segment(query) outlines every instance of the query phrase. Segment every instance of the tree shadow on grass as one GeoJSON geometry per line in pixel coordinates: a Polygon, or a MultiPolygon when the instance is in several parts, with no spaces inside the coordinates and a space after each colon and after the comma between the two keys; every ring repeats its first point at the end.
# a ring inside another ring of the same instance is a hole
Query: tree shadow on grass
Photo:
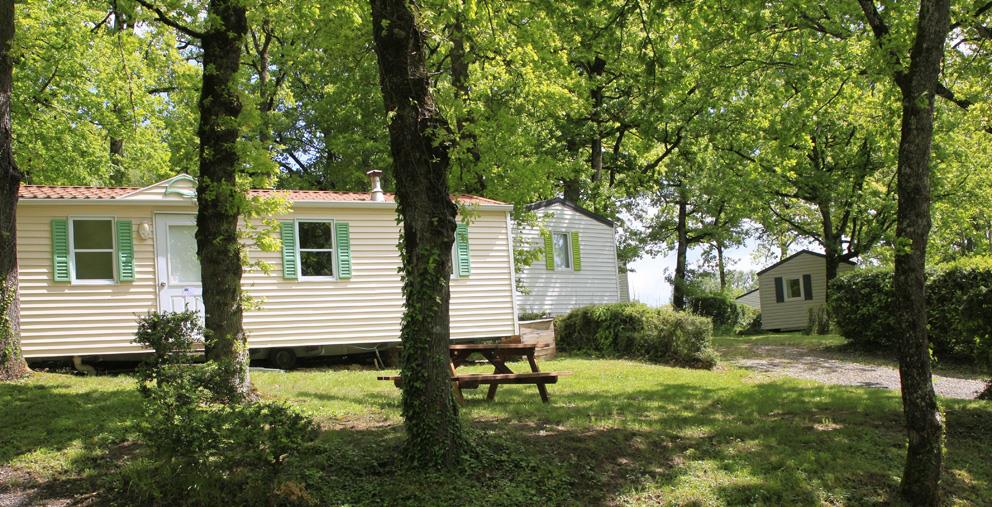
{"type": "MultiPolygon", "coordinates": [[[[904,455],[903,420],[898,398],[889,392],[869,389],[805,386],[786,381],[721,388],[669,382],[645,389],[600,394],[564,389],[552,393],[552,405],[541,405],[531,385],[501,389],[494,404],[482,400],[485,390],[470,396],[462,411],[483,449],[504,446],[519,463],[503,469],[487,465],[455,480],[464,495],[481,503],[526,504],[515,494],[506,493],[505,484],[520,482],[532,502],[604,504],[631,503],[703,503],[805,505],[830,504],[874,504],[895,502],[904,455]]],[[[948,419],[946,491],[952,498],[978,504],[990,501],[987,485],[992,483],[992,466],[982,460],[992,452],[987,436],[992,410],[948,403],[948,419]]],[[[424,479],[434,503],[456,502],[449,477],[431,479],[408,474],[387,451],[369,467],[395,485],[364,493],[384,503],[413,504],[427,499],[402,489],[424,479]]],[[[402,438],[400,425],[371,428],[354,427],[334,430],[333,446],[361,454],[402,438]],[[356,445],[370,447],[356,452],[356,445]]],[[[364,401],[386,411],[398,409],[399,394],[362,397],[364,401]]],[[[323,500],[364,502],[329,486],[323,500]]],[[[350,472],[331,468],[327,476],[351,477],[342,484],[360,480],[350,472]]],[[[298,393],[331,399],[343,398],[322,393],[298,393]]]]}
{"type": "Polygon", "coordinates": [[[92,492],[96,486],[116,465],[130,426],[140,412],[140,396],[132,389],[79,391],[67,383],[46,383],[21,382],[0,384],[0,467],[6,472],[0,480],[0,495],[7,495],[11,503],[29,505],[50,503],[56,499],[65,499],[92,492]]]}

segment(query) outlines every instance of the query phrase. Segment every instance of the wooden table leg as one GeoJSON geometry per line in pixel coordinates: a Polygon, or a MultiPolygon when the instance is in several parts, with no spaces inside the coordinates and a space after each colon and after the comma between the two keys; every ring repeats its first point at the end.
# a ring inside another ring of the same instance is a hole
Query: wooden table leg
{"type": "MultiPolygon", "coordinates": [[[[547,389],[546,384],[542,383],[537,383],[536,385],[542,400],[545,404],[550,402],[547,389]]],[[[528,359],[532,372],[538,372],[540,371],[535,359],[535,354],[532,352],[527,355],[528,359]]]]}
{"type": "MultiPolygon", "coordinates": [[[[452,386],[453,394],[456,400],[460,405],[464,405],[465,401],[460,385],[457,381],[452,381],[452,386]]],[[[455,376],[455,366],[453,362],[449,362],[449,367],[451,376],[455,376]]]]}

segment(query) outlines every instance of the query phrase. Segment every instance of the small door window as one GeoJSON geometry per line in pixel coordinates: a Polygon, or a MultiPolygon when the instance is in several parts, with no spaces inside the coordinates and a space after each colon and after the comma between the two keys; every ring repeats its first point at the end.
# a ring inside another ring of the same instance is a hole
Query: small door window
{"type": "Polygon", "coordinates": [[[99,281],[114,282],[114,236],[112,219],[87,219],[71,219],[72,248],[73,276],[73,281],[99,281]]]}
{"type": "Polygon", "coordinates": [[[199,260],[197,254],[197,246],[195,237],[196,225],[168,224],[168,247],[169,281],[174,284],[199,284],[201,280],[201,273],[199,260]]]}

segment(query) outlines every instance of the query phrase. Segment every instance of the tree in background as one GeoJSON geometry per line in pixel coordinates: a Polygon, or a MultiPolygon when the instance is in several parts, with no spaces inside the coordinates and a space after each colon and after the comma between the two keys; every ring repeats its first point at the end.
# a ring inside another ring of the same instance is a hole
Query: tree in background
{"type": "Polygon", "coordinates": [[[20,378],[29,372],[22,354],[19,337],[19,305],[17,296],[18,280],[16,227],[16,211],[20,184],[22,176],[15,162],[12,146],[11,102],[14,60],[11,55],[15,33],[13,0],[0,0],[0,381],[20,378]]]}
{"type": "Polygon", "coordinates": [[[396,182],[398,211],[403,227],[400,245],[403,262],[403,289],[405,304],[401,333],[402,412],[405,420],[407,454],[412,466],[447,467],[459,462],[466,444],[451,387],[448,349],[450,332],[449,306],[450,294],[451,252],[456,226],[456,207],[450,198],[448,183],[450,145],[442,140],[449,128],[434,102],[424,53],[425,37],[412,6],[405,0],[372,0],[372,32],[377,54],[381,88],[387,114],[394,176],[396,182]]]}
{"type": "Polygon", "coordinates": [[[726,288],[726,276],[722,253],[725,246],[741,242],[747,233],[744,222],[746,209],[742,205],[740,189],[726,184],[733,161],[729,161],[704,140],[693,139],[682,143],[676,150],[675,155],[651,173],[642,186],[647,204],[634,214],[643,227],[639,234],[640,243],[650,252],[675,249],[676,263],[671,281],[673,289],[672,304],[675,309],[685,309],[689,248],[715,245],[718,253],[717,271],[721,289],[726,288]]]}
{"type": "Polygon", "coordinates": [[[181,172],[196,173],[195,96],[200,78],[199,64],[192,49],[178,50],[189,42],[176,37],[174,29],[149,23],[131,2],[114,2],[30,0],[19,4],[17,23],[18,71],[13,78],[16,94],[11,106],[17,129],[14,145],[26,183],[42,184],[81,185],[146,185],[181,172]]]}

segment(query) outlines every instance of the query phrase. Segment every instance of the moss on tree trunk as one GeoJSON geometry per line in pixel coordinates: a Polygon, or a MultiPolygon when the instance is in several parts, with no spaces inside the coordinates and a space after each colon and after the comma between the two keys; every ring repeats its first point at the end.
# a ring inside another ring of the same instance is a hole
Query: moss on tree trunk
{"type": "Polygon", "coordinates": [[[449,365],[449,289],[452,245],[456,226],[456,208],[450,198],[448,186],[449,144],[438,141],[437,133],[447,134],[448,126],[437,109],[429,88],[429,78],[423,50],[423,36],[411,7],[405,0],[371,0],[374,37],[382,91],[387,114],[399,213],[402,223],[403,290],[406,302],[401,331],[403,349],[401,356],[403,382],[402,409],[407,437],[407,456],[412,466],[446,467],[458,462],[465,445],[457,404],[452,395],[449,365]]]}
{"type": "Polygon", "coordinates": [[[237,186],[236,179],[241,164],[237,144],[239,135],[238,120],[242,107],[235,77],[239,69],[242,46],[247,29],[246,9],[239,0],[211,0],[209,7],[209,26],[202,39],[204,73],[199,103],[200,119],[198,131],[200,142],[197,200],[198,204],[196,240],[201,267],[205,318],[206,357],[220,367],[223,379],[218,387],[224,392],[218,394],[233,401],[252,397],[248,368],[249,359],[246,336],[242,321],[243,314],[241,284],[242,272],[241,246],[238,239],[238,220],[245,206],[245,197],[237,186]]]}
{"type": "Polygon", "coordinates": [[[16,212],[19,188],[22,176],[17,167],[12,152],[12,130],[10,111],[11,102],[13,62],[9,52],[14,35],[14,0],[0,0],[0,380],[8,380],[22,377],[29,371],[22,355],[19,337],[19,304],[17,296],[18,276],[16,245],[16,212]]]}

